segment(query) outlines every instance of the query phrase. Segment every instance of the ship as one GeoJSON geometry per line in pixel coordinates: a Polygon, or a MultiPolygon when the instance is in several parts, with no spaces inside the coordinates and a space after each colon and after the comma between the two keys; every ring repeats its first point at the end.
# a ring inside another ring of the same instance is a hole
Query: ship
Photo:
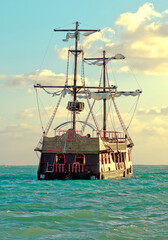
{"type": "MultiPolygon", "coordinates": [[[[44,89],[48,94],[51,88],[56,90],[52,93],[58,99],[50,119],[39,141],[35,151],[39,153],[39,165],[37,175],[39,180],[74,180],[78,179],[91,180],[107,180],[127,178],[132,176],[133,172],[133,168],[131,156],[131,152],[134,144],[129,134],[116,103],[116,98],[123,96],[140,96],[142,90],[128,91],[119,91],[117,86],[110,84],[108,77],[107,64],[111,61],[125,60],[125,56],[118,53],[111,57],[106,57],[106,51],[102,49],[102,54],[99,58],[89,57],[84,57],[84,50],[79,47],[80,34],[86,37],[100,31],[100,29],[81,29],[78,21],[73,29],[54,29],[55,32],[67,32],[64,42],[70,41],[74,41],[74,47],[68,50],[68,56],[70,53],[73,57],[73,84],[69,84],[68,77],[68,71],[66,76],[65,83],[57,86],[53,85],[43,85],[37,82],[34,86],[35,90],[44,89]],[[78,57],[82,54],[82,69],[84,69],[84,64],[96,65],[102,68],[101,83],[97,86],[86,86],[84,72],[83,70],[80,85],[78,79],[78,57]],[[68,99],[67,104],[64,110],[70,113],[71,119],[58,125],[53,127],[54,136],[48,136],[49,131],[53,123],[53,119],[57,119],[57,113],[62,99],[66,99],[68,95],[68,99]],[[107,101],[111,101],[122,130],[118,132],[114,126],[107,127],[107,101]],[[94,110],[97,101],[102,107],[102,124],[99,126],[94,110]],[[83,119],[79,119],[79,115],[84,112],[83,119]],[[85,109],[86,104],[88,112],[85,109]],[[86,133],[86,128],[89,129],[86,133]]],[[[68,69],[69,59],[68,57],[67,65],[68,69]]]]}

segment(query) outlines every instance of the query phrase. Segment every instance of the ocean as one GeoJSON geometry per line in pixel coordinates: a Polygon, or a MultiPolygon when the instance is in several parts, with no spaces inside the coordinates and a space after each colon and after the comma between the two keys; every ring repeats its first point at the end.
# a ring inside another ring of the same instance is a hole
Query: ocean
{"type": "Polygon", "coordinates": [[[46,240],[61,239],[78,239],[83,240],[112,239],[116,240],[121,239],[163,239],[168,240],[168,166],[134,166],[134,174],[132,178],[119,180],[74,180],[60,181],[56,180],[52,181],[38,181],[36,176],[37,166],[0,166],[0,240],[12,239],[16,240],[21,239],[46,240]]]}

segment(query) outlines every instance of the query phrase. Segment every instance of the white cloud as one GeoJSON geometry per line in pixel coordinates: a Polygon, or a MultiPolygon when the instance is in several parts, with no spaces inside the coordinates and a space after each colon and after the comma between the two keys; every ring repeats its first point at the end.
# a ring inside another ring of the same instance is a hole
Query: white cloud
{"type": "MultiPolygon", "coordinates": [[[[131,68],[133,68],[135,72],[153,75],[168,75],[168,65],[167,61],[168,55],[168,24],[165,18],[166,13],[167,15],[168,9],[161,13],[157,12],[154,8],[154,5],[151,3],[146,3],[137,10],[138,11],[133,13],[129,12],[121,14],[115,23],[115,28],[104,28],[101,33],[97,32],[81,40],[81,45],[85,51],[85,56],[102,56],[102,50],[105,49],[106,51],[106,55],[110,57],[117,53],[121,53],[130,61],[126,61],[126,65],[131,62],[131,68]]],[[[120,69],[120,71],[128,72],[128,66],[125,66],[120,69]]]]}
{"type": "Polygon", "coordinates": [[[57,47],[55,47],[55,53],[58,55],[60,59],[67,60],[68,53],[68,49],[69,48],[65,47],[61,49],[60,49],[57,47]]]}
{"type": "Polygon", "coordinates": [[[27,74],[23,74],[10,76],[5,76],[4,81],[4,83],[0,85],[1,87],[14,88],[25,88],[29,87],[37,82],[44,84],[52,84],[63,85],[65,82],[66,76],[63,74],[62,73],[58,74],[55,73],[50,70],[46,69],[40,71],[38,70],[37,70],[27,74]]]}
{"type": "Polygon", "coordinates": [[[29,88],[27,90],[28,93],[33,93],[33,89],[29,88]]]}
{"type": "MultiPolygon", "coordinates": [[[[119,31],[118,37],[118,41],[112,49],[110,47],[108,50],[116,49],[117,50],[122,49],[123,54],[125,55],[127,60],[131,59],[132,65],[134,71],[150,75],[168,75],[168,65],[167,61],[168,55],[168,23],[164,17],[166,10],[162,13],[156,12],[152,3],[147,3],[140,7],[136,13],[125,13],[120,16],[116,22],[116,26],[120,26],[124,27],[119,31]]],[[[123,71],[127,71],[126,66],[120,70],[123,71]]]]}
{"type": "MultiPolygon", "coordinates": [[[[20,119],[38,119],[39,117],[38,109],[36,108],[27,108],[22,111],[18,113],[17,112],[17,117],[20,119]]],[[[45,106],[47,107],[40,108],[40,114],[42,118],[46,120],[46,119],[49,120],[52,115],[55,108],[56,107],[50,106],[45,106]]],[[[66,106],[59,106],[57,113],[58,113],[56,118],[59,119],[64,119],[64,117],[68,114],[68,110],[66,110],[66,106]]]]}
{"type": "Polygon", "coordinates": [[[5,75],[0,75],[0,81],[2,78],[2,80],[6,79],[7,76],[5,75]]]}
{"type": "Polygon", "coordinates": [[[139,7],[138,11],[136,13],[132,13],[128,12],[121,14],[119,18],[117,19],[116,24],[123,26],[129,30],[129,31],[133,31],[133,32],[139,28],[141,24],[143,24],[147,21],[152,20],[150,19],[154,17],[159,18],[163,17],[162,16],[162,15],[154,10],[154,7],[152,3],[145,3],[143,6],[139,7]]]}
{"type": "Polygon", "coordinates": [[[137,112],[138,115],[152,115],[156,116],[161,115],[168,116],[168,106],[163,106],[159,108],[158,107],[154,107],[150,109],[145,110],[143,109],[139,109],[137,112]]]}
{"type": "Polygon", "coordinates": [[[24,139],[25,137],[31,133],[35,132],[33,128],[34,127],[30,125],[25,123],[22,123],[18,124],[12,124],[0,129],[0,132],[1,136],[5,137],[9,137],[9,138],[11,137],[13,139],[24,139]]]}
{"type": "MultiPolygon", "coordinates": [[[[10,76],[3,76],[4,83],[2,83],[1,82],[0,87],[9,88],[27,88],[35,84],[35,83],[39,83],[43,85],[59,85],[63,86],[65,83],[66,79],[66,75],[62,73],[57,74],[47,69],[45,69],[40,71],[38,70],[37,70],[27,74],[23,74],[10,76]]],[[[68,78],[70,83],[73,79],[73,75],[69,75],[68,78]]],[[[81,78],[78,74],[77,78],[78,78],[79,85],[81,85],[81,78]]],[[[89,83],[89,82],[87,78],[85,78],[85,81],[88,85],[89,83]]],[[[30,87],[28,90],[29,94],[31,92],[30,87]]]]}
{"type": "MultiPolygon", "coordinates": [[[[86,37],[81,35],[80,39],[81,39],[80,43],[79,44],[79,48],[84,49],[85,55],[85,57],[93,56],[97,51],[102,53],[102,47],[104,47],[104,44],[110,45],[114,43],[111,43],[111,38],[112,40],[116,32],[111,28],[107,27],[98,32],[96,32],[86,37]]],[[[61,49],[60,49],[57,47],[55,47],[55,51],[59,58],[65,60],[67,60],[68,49],[73,49],[74,47],[75,46],[68,47],[70,48],[65,47],[61,49]]]]}

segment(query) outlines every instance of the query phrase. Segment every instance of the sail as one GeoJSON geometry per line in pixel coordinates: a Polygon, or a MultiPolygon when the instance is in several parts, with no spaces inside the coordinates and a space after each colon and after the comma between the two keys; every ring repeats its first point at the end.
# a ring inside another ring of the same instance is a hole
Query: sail
{"type": "MultiPolygon", "coordinates": [[[[78,31],[74,33],[70,33],[70,32],[66,34],[66,38],[61,41],[68,42],[70,38],[75,38],[77,33],[77,37],[79,41],[80,37],[80,31],[78,31]]],[[[82,34],[84,36],[88,36],[94,33],[95,33],[95,31],[89,32],[86,31],[86,32],[82,34]]]]}
{"type": "MultiPolygon", "coordinates": [[[[109,61],[114,60],[125,59],[125,56],[119,53],[114,56],[109,58],[108,57],[105,61],[105,63],[106,65],[109,61]]],[[[97,60],[93,62],[86,62],[90,65],[94,65],[101,66],[104,64],[102,60],[102,59],[98,60],[97,60]]]]}
{"type": "MultiPolygon", "coordinates": [[[[104,92],[91,92],[91,91],[87,89],[86,91],[80,91],[80,93],[76,96],[79,98],[87,99],[86,98],[92,99],[91,98],[95,100],[101,100],[105,99],[107,100],[111,99],[111,97],[129,96],[137,96],[141,94],[142,92],[141,90],[131,91],[116,91],[110,92],[112,91],[104,92]],[[87,93],[87,96],[84,94],[87,93]]],[[[71,91],[68,89],[64,89],[63,92],[63,97],[67,96],[65,95],[68,94],[73,95],[72,91],[71,91]]]]}
{"type": "Polygon", "coordinates": [[[87,32],[83,33],[83,36],[88,36],[96,32],[94,31],[90,31],[92,32],[87,32]]]}
{"type": "Polygon", "coordinates": [[[97,93],[91,93],[91,98],[93,98],[95,100],[101,100],[105,99],[108,100],[112,97],[128,96],[136,96],[140,95],[141,91],[139,90],[135,90],[137,91],[119,91],[113,92],[97,93]]]}
{"type": "Polygon", "coordinates": [[[75,33],[67,33],[66,35],[66,39],[63,39],[64,42],[68,42],[70,38],[75,38],[76,34],[75,36],[75,33]]]}

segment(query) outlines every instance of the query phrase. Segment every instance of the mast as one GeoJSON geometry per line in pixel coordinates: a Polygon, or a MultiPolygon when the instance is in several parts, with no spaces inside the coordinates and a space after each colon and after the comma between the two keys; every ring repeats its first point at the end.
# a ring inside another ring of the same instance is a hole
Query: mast
{"type": "MultiPolygon", "coordinates": [[[[103,127],[104,139],[106,136],[106,99],[104,99],[103,102],[103,127]]],[[[105,90],[106,84],[106,67],[105,58],[106,60],[105,55],[105,51],[103,51],[103,84],[104,90],[102,91],[106,92],[106,88],[105,90]]]]}
{"type": "MultiPolygon", "coordinates": [[[[79,24],[80,23],[76,22],[76,26],[75,37],[75,59],[74,74],[74,83],[73,96],[73,100],[75,104],[76,107],[77,91],[76,87],[77,81],[77,60],[78,54],[77,56],[78,44],[78,28],[79,24]]],[[[76,130],[76,108],[73,112],[73,129],[76,130]]]]}
{"type": "MultiPolygon", "coordinates": [[[[106,92],[107,87],[106,86],[106,60],[108,60],[108,58],[106,58],[105,54],[106,56],[106,53],[104,49],[103,52],[103,57],[101,58],[84,58],[84,60],[96,60],[97,62],[102,61],[102,64],[100,65],[103,65],[103,86],[102,88],[103,92],[106,92]]],[[[106,128],[107,130],[106,123],[107,120],[106,115],[107,115],[106,112],[106,99],[103,99],[103,136],[105,139],[106,135],[106,128]]],[[[101,87],[98,88],[101,89],[101,87]]],[[[111,89],[110,87],[109,89],[111,89]]]]}
{"type": "MultiPolygon", "coordinates": [[[[97,29],[99,30],[91,29],[79,29],[79,23],[80,22],[76,21],[76,25],[75,29],[66,29],[60,30],[54,29],[54,31],[64,32],[74,32],[74,37],[72,36],[69,37],[71,38],[75,38],[75,50],[70,50],[70,51],[74,56],[75,60],[74,65],[74,84],[72,88],[73,96],[73,111],[72,109],[73,115],[73,129],[76,130],[76,114],[77,108],[76,110],[77,96],[78,89],[77,84],[77,60],[78,56],[82,51],[83,50],[78,50],[78,46],[79,36],[80,32],[88,32],[93,33],[101,30],[97,29]]],[[[70,34],[72,33],[68,33],[70,34]]]]}

